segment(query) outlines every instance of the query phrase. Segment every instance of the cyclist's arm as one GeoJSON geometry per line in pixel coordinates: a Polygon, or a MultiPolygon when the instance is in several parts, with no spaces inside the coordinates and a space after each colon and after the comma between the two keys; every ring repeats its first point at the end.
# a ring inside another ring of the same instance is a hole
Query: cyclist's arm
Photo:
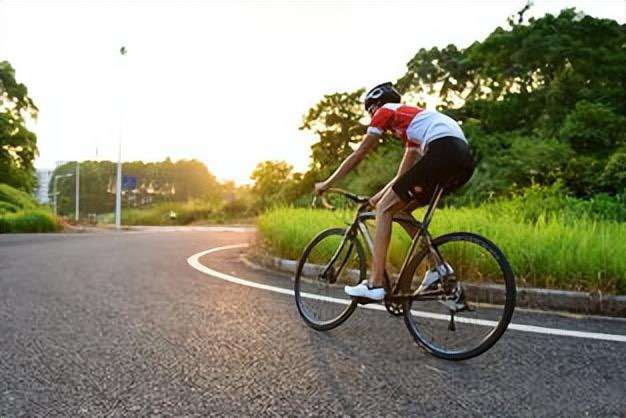
{"type": "Polygon", "coordinates": [[[379,136],[372,134],[366,134],[363,141],[360,143],[359,147],[348,156],[331,176],[326,181],[316,184],[316,191],[320,192],[330,187],[342,178],[347,174],[364,159],[368,152],[375,148],[379,140],[379,136]]]}
{"type": "Polygon", "coordinates": [[[370,199],[370,203],[372,206],[376,206],[377,202],[381,199],[384,194],[402,174],[404,174],[408,169],[414,165],[421,155],[417,147],[406,147],[404,153],[402,160],[399,166],[398,171],[395,177],[382,189],[375,195],[370,199]]]}

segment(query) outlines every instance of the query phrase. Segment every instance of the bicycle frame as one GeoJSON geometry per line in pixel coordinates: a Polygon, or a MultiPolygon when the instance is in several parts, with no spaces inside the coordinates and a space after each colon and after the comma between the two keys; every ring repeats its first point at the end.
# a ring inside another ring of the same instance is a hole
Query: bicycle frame
{"type": "MultiPolygon", "coordinates": [[[[408,270],[409,263],[422,241],[438,264],[442,264],[444,261],[441,255],[432,245],[432,237],[428,231],[428,227],[432,219],[434,212],[443,194],[444,188],[437,186],[434,192],[422,221],[418,221],[413,218],[409,218],[399,215],[393,216],[393,221],[416,228],[416,232],[412,239],[411,244],[401,267],[398,279],[392,289],[387,272],[385,272],[385,289],[388,299],[393,302],[401,302],[408,298],[424,300],[437,298],[442,292],[436,292],[425,294],[405,293],[410,287],[412,277],[408,270]]],[[[363,212],[359,211],[347,232],[343,241],[336,251],[323,274],[327,274],[329,269],[334,263],[343,249],[348,237],[360,234],[365,242],[371,254],[373,254],[373,240],[366,222],[375,219],[376,215],[373,211],[363,212]]],[[[344,259],[340,268],[346,263],[344,259]]],[[[345,258],[349,257],[349,250],[345,258]]]]}

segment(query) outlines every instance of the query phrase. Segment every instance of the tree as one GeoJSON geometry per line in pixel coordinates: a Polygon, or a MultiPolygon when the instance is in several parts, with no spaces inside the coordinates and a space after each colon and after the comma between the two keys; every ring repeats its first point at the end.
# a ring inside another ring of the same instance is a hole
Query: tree
{"type": "Polygon", "coordinates": [[[25,127],[25,123],[28,118],[34,119],[37,115],[37,108],[29,96],[26,86],[16,81],[14,68],[6,61],[1,61],[0,67],[0,181],[27,192],[31,192],[36,184],[34,160],[38,153],[36,135],[25,127]]]}
{"type": "Polygon", "coordinates": [[[253,171],[251,178],[254,182],[252,189],[252,193],[256,196],[258,209],[264,209],[276,205],[292,202],[296,197],[295,188],[297,183],[292,172],[293,166],[283,161],[265,161],[258,164],[253,171]]]}
{"type": "Polygon", "coordinates": [[[365,90],[361,89],[354,92],[344,92],[325,95],[323,99],[307,112],[300,129],[314,131],[319,137],[319,141],[312,145],[311,149],[312,153],[311,171],[318,173],[320,177],[324,177],[334,170],[353,150],[352,146],[361,141],[367,127],[359,121],[365,116],[361,98],[365,90]]]}
{"type": "Polygon", "coordinates": [[[528,132],[540,128],[547,137],[556,134],[566,116],[580,100],[604,103],[623,115],[626,111],[626,57],[623,47],[626,41],[626,26],[609,19],[597,19],[572,9],[565,9],[557,17],[549,14],[539,19],[524,20],[525,7],[520,13],[517,22],[509,19],[509,28],[499,27],[481,42],[475,42],[464,50],[452,45],[442,48],[421,49],[407,64],[407,72],[397,83],[403,90],[419,92],[437,87],[444,108],[463,119],[472,118],[481,121],[483,129],[492,132],[523,128],[528,132]]]}
{"type": "MultiPolygon", "coordinates": [[[[173,162],[168,158],[160,162],[150,162],[136,161],[123,163],[123,174],[137,177],[137,189],[131,192],[124,192],[123,205],[139,206],[166,201],[184,202],[194,198],[216,204],[221,201],[224,195],[224,189],[203,163],[197,160],[181,160],[173,162]]],[[[81,213],[104,213],[113,211],[115,198],[114,190],[115,184],[115,164],[110,161],[82,161],[81,166],[81,213]]],[[[74,209],[75,182],[69,178],[58,180],[59,202],[59,213],[64,214],[71,213],[74,209]]],[[[50,181],[51,191],[55,176],[75,172],[75,162],[69,162],[56,168],[50,181]]]]}
{"type": "MultiPolygon", "coordinates": [[[[613,20],[594,18],[574,9],[565,9],[557,15],[548,14],[538,19],[525,17],[531,5],[527,5],[508,21],[508,26],[497,28],[483,40],[475,42],[465,48],[449,45],[443,48],[421,48],[407,64],[407,71],[396,83],[396,87],[408,97],[437,93],[440,99],[438,109],[461,122],[479,164],[471,186],[464,190],[475,195],[478,202],[493,193],[507,193],[532,184],[548,184],[560,180],[580,198],[606,190],[620,190],[622,179],[620,172],[622,155],[615,156],[626,142],[626,27],[613,20]]],[[[327,95],[308,112],[301,127],[315,132],[320,139],[312,147],[312,166],[303,178],[309,181],[326,177],[350,152],[366,130],[361,121],[365,116],[361,103],[362,90],[327,95]]],[[[390,162],[395,154],[389,142],[381,148],[345,180],[351,187],[368,194],[377,189],[392,172],[390,162]]]]}
{"type": "Polygon", "coordinates": [[[421,49],[407,64],[407,72],[397,83],[403,91],[420,93],[428,89],[439,93],[442,111],[463,122],[481,165],[477,169],[479,179],[499,190],[509,190],[512,184],[504,184],[509,181],[529,183],[530,172],[525,180],[520,177],[520,162],[532,168],[534,180],[540,182],[554,181],[555,175],[566,180],[566,185],[578,195],[587,196],[607,186],[606,181],[619,180],[617,176],[602,176],[602,171],[611,153],[626,142],[626,117],[626,26],[609,19],[598,19],[572,9],[566,9],[556,16],[548,14],[538,19],[524,19],[528,5],[509,21],[508,28],[498,27],[484,40],[475,42],[463,50],[451,45],[444,48],[421,49]],[[547,162],[532,160],[546,158],[545,151],[552,149],[555,157],[560,157],[556,144],[547,142],[556,137],[576,152],[567,154],[571,159],[563,169],[563,158],[557,158],[551,168],[545,166],[547,162]],[[498,142],[501,137],[510,134],[517,136],[516,149],[498,142]],[[528,148],[521,159],[519,154],[524,148],[528,148]]]}

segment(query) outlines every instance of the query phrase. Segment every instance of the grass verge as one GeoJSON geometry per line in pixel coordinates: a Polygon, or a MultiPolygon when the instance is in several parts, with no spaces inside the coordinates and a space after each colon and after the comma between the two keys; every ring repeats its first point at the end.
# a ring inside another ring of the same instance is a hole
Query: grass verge
{"type": "Polygon", "coordinates": [[[21,233],[44,232],[55,232],[60,230],[61,226],[56,217],[46,210],[39,209],[33,209],[29,210],[24,210],[13,213],[6,213],[0,216],[0,233],[21,233]]]}
{"type": "MultiPolygon", "coordinates": [[[[122,224],[131,226],[138,225],[160,226],[177,225],[185,225],[201,223],[205,222],[210,223],[223,223],[237,221],[242,219],[246,219],[241,210],[230,210],[228,205],[220,205],[215,203],[198,200],[191,200],[186,202],[166,202],[143,208],[122,208],[122,224]],[[171,217],[172,211],[176,217],[171,217]]],[[[114,213],[103,214],[99,219],[100,223],[114,223],[115,219],[114,213]]]]}
{"type": "MultiPolygon", "coordinates": [[[[557,214],[552,217],[541,213],[532,221],[524,221],[512,213],[496,210],[486,205],[478,208],[455,208],[439,209],[430,228],[433,237],[455,231],[466,231],[480,234],[495,242],[505,253],[516,274],[519,286],[553,288],[626,294],[626,222],[563,218],[557,214]]],[[[352,219],[353,211],[329,211],[300,208],[277,208],[262,214],[257,221],[259,246],[270,254],[283,258],[297,259],[305,245],[322,229],[344,225],[352,219]]],[[[409,244],[409,237],[399,229],[394,229],[388,260],[396,269],[400,266],[409,244]]]]}

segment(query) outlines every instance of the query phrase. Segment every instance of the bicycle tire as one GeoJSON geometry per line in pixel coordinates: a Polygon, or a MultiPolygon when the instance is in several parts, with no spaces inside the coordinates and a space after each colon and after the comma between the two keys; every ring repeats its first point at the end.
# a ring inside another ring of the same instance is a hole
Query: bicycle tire
{"type": "MultiPolygon", "coordinates": [[[[492,347],[501,337],[506,330],[511,320],[515,308],[516,290],[514,274],[503,252],[491,241],[479,235],[465,232],[458,232],[444,235],[432,240],[433,247],[438,248],[446,243],[463,241],[477,244],[487,251],[495,260],[502,271],[505,288],[505,301],[501,316],[495,328],[475,347],[462,351],[445,351],[428,341],[421,333],[411,314],[411,305],[415,302],[419,303],[419,301],[409,300],[405,303],[404,317],[407,328],[418,344],[428,352],[436,357],[448,360],[465,360],[480,355],[492,347]]],[[[415,270],[428,253],[427,247],[414,256],[407,267],[411,273],[408,277],[412,277],[415,270]]]]}
{"type": "MultiPolygon", "coordinates": [[[[303,305],[303,298],[307,298],[307,294],[303,296],[301,289],[303,270],[306,264],[308,257],[316,246],[325,239],[331,236],[345,237],[347,230],[343,228],[330,228],[321,232],[313,238],[305,248],[299,260],[296,271],[294,281],[294,294],[297,308],[301,317],[307,325],[314,329],[321,331],[326,331],[334,328],[338,326],[348,319],[355,310],[358,304],[356,300],[352,300],[346,299],[346,308],[337,316],[329,320],[321,321],[317,321],[306,313],[306,309],[303,305]]],[[[359,275],[358,280],[359,283],[367,278],[367,270],[365,253],[361,244],[356,237],[346,237],[356,250],[356,254],[358,258],[359,275]]]]}

